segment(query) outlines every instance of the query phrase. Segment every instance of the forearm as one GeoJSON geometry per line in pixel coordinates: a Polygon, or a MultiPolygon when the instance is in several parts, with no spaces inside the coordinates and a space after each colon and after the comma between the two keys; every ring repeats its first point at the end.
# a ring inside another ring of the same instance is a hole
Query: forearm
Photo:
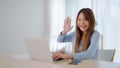
{"type": "Polygon", "coordinates": [[[64,36],[60,34],[59,35],[57,39],[57,42],[61,42],[59,43],[64,42],[64,36]]]}
{"type": "Polygon", "coordinates": [[[87,53],[75,53],[71,56],[73,56],[73,60],[79,60],[90,59],[91,58],[91,54],[87,53]]]}
{"type": "Polygon", "coordinates": [[[62,35],[62,32],[61,32],[58,37],[57,40],[57,41],[61,43],[66,42],[72,42],[73,39],[75,35],[75,32],[71,32],[70,34],[62,35]]]}

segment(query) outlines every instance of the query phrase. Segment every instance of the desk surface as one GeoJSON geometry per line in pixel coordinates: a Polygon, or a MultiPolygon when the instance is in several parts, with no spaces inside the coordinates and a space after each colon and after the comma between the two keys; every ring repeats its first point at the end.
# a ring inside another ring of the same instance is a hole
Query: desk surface
{"type": "Polygon", "coordinates": [[[19,59],[7,57],[0,56],[0,68],[120,68],[120,64],[116,63],[109,62],[105,61],[91,60],[86,60],[82,61],[79,65],[69,65],[68,62],[54,63],[47,63],[39,61],[32,60],[26,59],[19,59]]]}

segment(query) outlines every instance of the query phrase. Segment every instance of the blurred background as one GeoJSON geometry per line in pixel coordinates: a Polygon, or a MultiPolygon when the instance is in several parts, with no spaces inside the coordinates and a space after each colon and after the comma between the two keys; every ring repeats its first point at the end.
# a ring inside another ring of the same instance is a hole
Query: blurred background
{"type": "Polygon", "coordinates": [[[45,36],[49,35],[51,37],[50,48],[51,51],[58,51],[63,50],[67,52],[68,53],[72,52],[73,48],[71,45],[71,43],[59,43],[56,41],[57,37],[59,34],[63,29],[64,20],[68,15],[71,19],[71,23],[74,27],[71,31],[71,32],[75,30],[75,24],[76,16],[79,10],[87,7],[92,9],[94,13],[96,20],[96,24],[97,22],[95,29],[101,33],[101,37],[100,42],[99,44],[100,48],[107,49],[116,49],[116,53],[115,55],[114,62],[116,62],[120,63],[120,29],[120,22],[120,12],[120,0],[77,0],[0,0],[0,55],[22,54],[28,53],[27,50],[24,40],[25,37],[30,36],[45,36]]]}

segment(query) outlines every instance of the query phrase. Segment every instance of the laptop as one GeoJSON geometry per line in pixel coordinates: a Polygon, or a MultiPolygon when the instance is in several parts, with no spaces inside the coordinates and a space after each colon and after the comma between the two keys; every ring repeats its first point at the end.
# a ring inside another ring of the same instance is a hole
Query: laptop
{"type": "Polygon", "coordinates": [[[52,52],[51,54],[49,46],[50,44],[49,37],[26,37],[25,39],[25,43],[27,47],[27,49],[31,59],[40,61],[45,62],[56,62],[54,63],[59,62],[60,62],[62,61],[60,60],[65,61],[67,60],[58,59],[58,61],[53,61],[52,56],[52,52]]]}

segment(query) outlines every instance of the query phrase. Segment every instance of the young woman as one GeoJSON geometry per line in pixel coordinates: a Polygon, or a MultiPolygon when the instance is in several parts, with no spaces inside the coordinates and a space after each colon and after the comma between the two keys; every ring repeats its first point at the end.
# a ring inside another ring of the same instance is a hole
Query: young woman
{"type": "Polygon", "coordinates": [[[96,59],[98,55],[98,45],[99,41],[100,33],[95,30],[94,31],[95,25],[95,18],[93,12],[90,8],[84,8],[80,10],[77,15],[76,22],[76,31],[73,32],[69,34],[66,34],[72,29],[71,25],[71,21],[69,17],[66,18],[64,22],[64,29],[60,34],[58,37],[57,41],[61,43],[68,42],[72,42],[73,45],[75,45],[74,51],[76,52],[72,54],[64,54],[59,52],[55,53],[53,53],[53,56],[52,56],[54,60],[56,60],[60,58],[65,59],[81,60],[86,59],[96,59]]]}

